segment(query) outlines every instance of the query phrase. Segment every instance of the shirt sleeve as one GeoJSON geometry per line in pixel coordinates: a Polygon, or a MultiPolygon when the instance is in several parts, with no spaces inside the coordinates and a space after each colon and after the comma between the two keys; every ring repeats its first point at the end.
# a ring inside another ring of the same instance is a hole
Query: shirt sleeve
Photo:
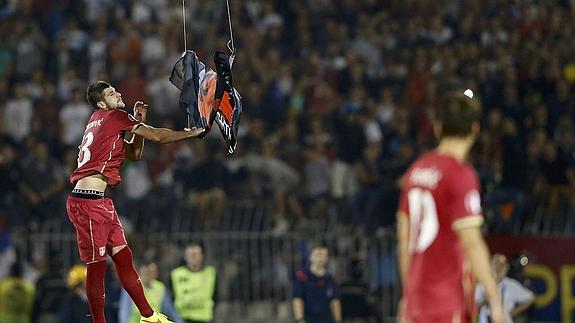
{"type": "Polygon", "coordinates": [[[479,191],[479,182],[476,174],[471,168],[463,168],[461,172],[453,173],[451,178],[452,182],[451,189],[451,219],[450,217],[451,226],[454,230],[458,230],[470,227],[479,227],[483,222],[481,203],[481,199],[479,191]]]}
{"type": "Polygon", "coordinates": [[[302,272],[300,271],[296,273],[296,277],[294,278],[293,289],[293,298],[303,298],[303,292],[304,288],[303,284],[302,275],[306,275],[302,272]]]}
{"type": "Polygon", "coordinates": [[[141,123],[141,122],[136,119],[130,114],[123,110],[114,110],[110,115],[111,121],[114,127],[119,131],[128,131],[132,130],[134,126],[141,123]]]}
{"type": "Polygon", "coordinates": [[[509,285],[508,288],[508,294],[513,301],[515,305],[522,303],[531,299],[535,296],[533,292],[522,285],[517,281],[513,280],[511,280],[509,285]]]}

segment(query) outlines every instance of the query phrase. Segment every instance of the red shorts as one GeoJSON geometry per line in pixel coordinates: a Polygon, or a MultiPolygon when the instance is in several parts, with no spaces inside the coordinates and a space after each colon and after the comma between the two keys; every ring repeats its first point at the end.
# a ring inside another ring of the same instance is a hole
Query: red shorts
{"type": "Polygon", "coordinates": [[[110,198],[90,199],[69,196],[66,207],[68,216],[76,230],[78,247],[81,260],[88,263],[104,260],[114,247],[128,244],[127,243],[122,225],[113,203],[110,198]]]}
{"type": "Polygon", "coordinates": [[[410,323],[427,323],[431,322],[436,323],[467,323],[468,321],[467,317],[459,310],[454,312],[425,316],[411,317],[410,323]]]}

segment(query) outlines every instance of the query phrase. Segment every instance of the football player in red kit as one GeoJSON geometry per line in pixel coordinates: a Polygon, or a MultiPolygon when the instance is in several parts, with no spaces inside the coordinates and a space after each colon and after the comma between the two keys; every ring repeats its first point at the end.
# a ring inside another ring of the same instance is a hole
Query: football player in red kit
{"type": "Polygon", "coordinates": [[[398,211],[398,249],[400,274],[403,285],[403,296],[400,302],[399,314],[400,322],[425,323],[464,323],[468,321],[469,313],[465,303],[466,296],[464,268],[464,262],[468,262],[474,275],[485,288],[489,301],[492,322],[504,323],[501,299],[490,271],[489,253],[481,233],[482,217],[478,178],[474,169],[465,161],[479,131],[480,105],[470,92],[448,94],[438,111],[434,129],[440,140],[436,149],[423,155],[411,165],[405,175],[398,211]]]}
{"type": "Polygon", "coordinates": [[[171,322],[164,316],[151,308],[146,298],[138,275],[134,268],[131,251],[127,244],[122,226],[112,200],[104,196],[106,188],[117,186],[121,181],[119,169],[125,158],[136,160],[141,158],[144,146],[144,138],[157,143],[169,143],[189,138],[197,137],[203,133],[204,129],[187,129],[180,131],[152,127],[144,123],[147,113],[147,105],[139,101],[134,104],[134,117],[122,109],[125,105],[120,94],[108,82],[96,81],[87,88],[87,100],[95,109],[87,124],[79,150],[78,167],[70,177],[70,182],[75,186],[67,201],[67,214],[76,231],[78,247],[81,259],[87,264],[87,280],[86,285],[88,301],[93,323],[105,323],[104,310],[104,279],[107,255],[111,256],[121,283],[139,309],[143,323],[160,323],[171,322]],[[129,143],[126,137],[129,132],[134,135],[129,143]]]}

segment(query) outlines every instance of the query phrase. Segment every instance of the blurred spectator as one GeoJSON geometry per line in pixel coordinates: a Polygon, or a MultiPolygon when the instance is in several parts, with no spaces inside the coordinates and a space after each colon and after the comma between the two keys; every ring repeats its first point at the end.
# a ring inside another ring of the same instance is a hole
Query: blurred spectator
{"type": "MultiPolygon", "coordinates": [[[[141,38],[133,26],[129,21],[123,20],[120,23],[120,31],[111,41],[108,48],[110,59],[115,68],[112,77],[115,79],[122,79],[125,75],[126,69],[128,64],[137,64],[140,60],[142,42],[141,38]]],[[[126,101],[127,105],[134,104],[130,101],[126,101]]]]}
{"type": "Polygon", "coordinates": [[[163,66],[155,66],[150,72],[149,81],[146,89],[151,100],[150,111],[153,115],[164,119],[174,117],[179,109],[179,105],[178,101],[179,95],[179,90],[172,84],[166,76],[166,72],[163,66]]]}
{"type": "Polygon", "coordinates": [[[58,210],[63,211],[63,200],[60,198],[61,190],[64,186],[65,175],[58,160],[51,156],[46,144],[42,142],[37,142],[32,145],[31,150],[22,162],[22,167],[26,170],[23,175],[19,184],[19,187],[26,206],[28,216],[31,217],[31,223],[35,223],[40,224],[48,219],[49,214],[46,214],[45,210],[58,210]]]}
{"type": "Polygon", "coordinates": [[[83,265],[76,265],[69,269],[67,276],[67,284],[69,291],[62,300],[62,302],[59,308],[59,313],[58,320],[52,322],[65,323],[91,323],[92,321],[86,295],[86,286],[87,268],[83,265]]]}
{"type": "Polygon", "coordinates": [[[8,209],[4,206],[0,206],[0,280],[8,276],[13,263],[16,261],[16,251],[13,245],[12,246],[10,217],[9,216],[8,209]]]}
{"type": "Polygon", "coordinates": [[[123,188],[125,196],[125,207],[123,211],[123,214],[134,223],[139,230],[151,230],[148,226],[150,218],[155,213],[150,209],[151,203],[148,194],[152,188],[152,183],[149,172],[148,167],[145,163],[139,163],[131,162],[124,168],[123,180],[126,185],[123,188]]]}
{"type": "Polygon", "coordinates": [[[72,98],[72,92],[75,90],[84,88],[83,83],[79,77],[77,70],[69,67],[60,67],[60,75],[58,81],[57,90],[58,99],[68,101],[72,98]]]}
{"type": "Polygon", "coordinates": [[[142,90],[147,88],[147,82],[142,75],[139,69],[138,65],[132,64],[128,64],[126,71],[126,75],[123,76],[122,80],[119,84],[119,90],[122,94],[122,98],[126,103],[127,106],[132,106],[137,101],[142,99],[142,90]]]}
{"type": "Polygon", "coordinates": [[[293,288],[293,299],[292,303],[295,320],[299,323],[340,323],[342,319],[339,287],[335,281],[334,276],[327,272],[328,256],[328,248],[322,245],[317,245],[312,247],[309,257],[310,266],[296,273],[293,288]]]}
{"type": "Polygon", "coordinates": [[[21,180],[20,167],[17,163],[17,156],[14,147],[9,144],[4,144],[0,146],[0,208],[6,210],[17,207],[18,189],[19,181],[21,180]]]}
{"type": "Polygon", "coordinates": [[[7,101],[3,116],[3,130],[13,141],[20,143],[30,134],[31,130],[33,114],[33,102],[26,95],[24,86],[21,84],[15,84],[13,90],[13,99],[7,101]]]}
{"type": "Polygon", "coordinates": [[[36,283],[36,292],[32,316],[32,321],[36,323],[48,323],[65,322],[58,319],[59,314],[62,301],[62,296],[67,293],[68,287],[64,278],[65,274],[63,270],[62,256],[56,252],[51,252],[47,260],[47,269],[41,274],[36,283]]]}
{"type": "Polygon", "coordinates": [[[209,143],[201,142],[195,145],[195,154],[192,158],[194,159],[191,166],[184,162],[180,164],[176,171],[175,176],[184,186],[188,193],[186,198],[193,209],[196,222],[192,230],[211,229],[218,228],[221,220],[226,203],[226,194],[223,188],[227,175],[227,170],[223,163],[223,151],[214,150],[209,143]]]}
{"type": "MultiPolygon", "coordinates": [[[[166,314],[166,316],[176,323],[180,323],[182,322],[179,318],[173,305],[171,297],[165,285],[157,279],[158,277],[158,269],[154,261],[150,261],[140,263],[138,272],[141,282],[144,287],[144,291],[151,307],[156,310],[166,314]]],[[[122,289],[122,293],[120,297],[119,323],[139,323],[141,318],[137,309],[137,308],[130,298],[126,291],[122,289]]]]}
{"type": "Polygon", "coordinates": [[[365,322],[372,316],[373,310],[370,298],[369,300],[370,290],[370,286],[366,281],[364,275],[363,263],[358,256],[352,258],[349,265],[351,274],[349,279],[341,283],[341,292],[342,314],[343,318],[347,320],[362,320],[365,322]]]}
{"type": "Polygon", "coordinates": [[[34,286],[23,278],[23,268],[21,263],[18,261],[13,264],[8,277],[0,281],[0,323],[12,323],[17,322],[26,323],[30,323],[35,291],[34,286]]]}
{"type": "Polygon", "coordinates": [[[93,109],[86,103],[83,90],[78,89],[73,89],[71,102],[63,106],[59,114],[59,120],[62,127],[62,132],[61,139],[64,144],[69,147],[76,145],[81,139],[84,133],[86,121],[88,120],[93,111],[93,109]]]}
{"type": "MultiPolygon", "coordinates": [[[[491,269],[498,285],[503,303],[503,307],[509,323],[513,323],[515,319],[528,309],[533,303],[535,299],[534,294],[514,279],[507,277],[509,266],[507,259],[504,255],[498,254],[494,254],[491,260],[491,269]]],[[[479,313],[478,323],[485,323],[489,322],[489,309],[486,303],[486,298],[484,290],[482,286],[478,285],[475,291],[475,301],[478,305],[480,310],[479,313]]]]}
{"type": "Polygon", "coordinates": [[[46,51],[48,44],[46,39],[36,23],[26,23],[23,21],[19,21],[15,27],[15,34],[17,41],[15,45],[15,55],[16,60],[15,75],[20,81],[23,81],[29,79],[34,71],[41,68],[45,62],[47,56],[46,51]]]}
{"type": "MultiPolygon", "coordinates": [[[[88,80],[96,80],[100,74],[106,70],[107,62],[107,54],[106,50],[108,45],[108,41],[105,26],[102,24],[100,24],[95,27],[93,38],[89,42],[87,51],[89,68],[88,75],[88,80]]],[[[101,6],[106,6],[106,4],[101,4],[101,6]]],[[[95,1],[88,1],[89,3],[95,1]]]]}
{"type": "Polygon", "coordinates": [[[352,219],[352,223],[362,230],[373,229],[374,220],[381,215],[381,202],[384,198],[383,193],[383,172],[381,162],[381,147],[376,143],[366,146],[364,149],[362,159],[355,164],[354,168],[360,187],[352,203],[352,209],[351,213],[352,219]]]}
{"type": "Polygon", "coordinates": [[[170,275],[171,281],[171,289],[173,294],[175,307],[178,314],[186,323],[193,323],[212,322],[216,303],[216,293],[217,289],[216,274],[215,268],[204,265],[204,248],[202,244],[193,242],[186,246],[184,257],[185,265],[172,270],[170,275]]]}
{"type": "Polygon", "coordinates": [[[306,205],[308,210],[308,216],[314,219],[325,219],[327,208],[327,200],[329,196],[330,172],[330,163],[324,152],[324,148],[328,139],[323,132],[310,135],[308,142],[304,148],[303,154],[304,158],[303,171],[304,185],[302,191],[302,204],[306,205]]]}

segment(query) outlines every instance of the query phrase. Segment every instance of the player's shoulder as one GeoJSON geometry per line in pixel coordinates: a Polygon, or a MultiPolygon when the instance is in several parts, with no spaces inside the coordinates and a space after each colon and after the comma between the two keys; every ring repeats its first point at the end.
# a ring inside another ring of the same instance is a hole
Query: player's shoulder
{"type": "Polygon", "coordinates": [[[296,272],[295,276],[297,280],[301,281],[305,281],[309,280],[310,277],[309,276],[304,270],[300,270],[296,272]]]}

